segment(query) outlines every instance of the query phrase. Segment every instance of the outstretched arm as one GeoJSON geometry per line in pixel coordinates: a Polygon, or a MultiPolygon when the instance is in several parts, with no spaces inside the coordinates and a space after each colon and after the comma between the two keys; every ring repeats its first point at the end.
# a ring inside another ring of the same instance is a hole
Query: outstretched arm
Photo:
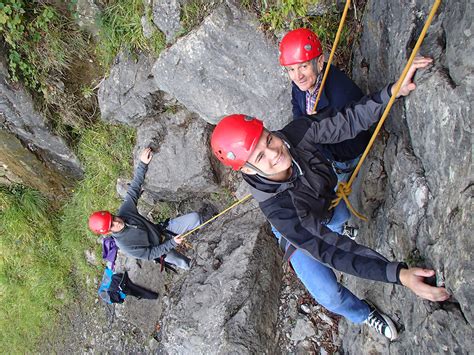
{"type": "MultiPolygon", "coordinates": [[[[360,101],[347,106],[339,112],[332,111],[322,112],[320,121],[312,122],[310,139],[316,143],[331,144],[354,138],[359,133],[370,128],[372,124],[376,123],[380,118],[393,93],[395,85],[391,85],[374,94],[363,97],[360,101]]],[[[424,68],[428,66],[433,60],[425,57],[416,57],[402,83],[397,97],[406,96],[417,87],[413,82],[413,77],[417,69],[424,68]]]]}
{"type": "Polygon", "coordinates": [[[152,158],[153,153],[151,148],[145,148],[140,155],[140,161],[137,167],[133,178],[128,188],[126,196],[124,202],[120,208],[118,214],[119,215],[126,210],[135,209],[139,199],[142,185],[144,181],[146,173],[148,169],[148,165],[152,158]]]}

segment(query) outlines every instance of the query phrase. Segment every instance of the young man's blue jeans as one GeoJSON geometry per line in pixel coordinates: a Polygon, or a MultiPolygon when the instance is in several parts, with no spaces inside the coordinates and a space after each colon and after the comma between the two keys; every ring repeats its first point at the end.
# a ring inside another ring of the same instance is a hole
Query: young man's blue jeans
{"type": "MultiPolygon", "coordinates": [[[[298,248],[291,257],[290,262],[297,275],[307,289],[317,302],[332,312],[341,315],[355,323],[361,323],[366,320],[369,315],[370,310],[367,304],[358,298],[338,282],[333,270],[300,250],[298,248]]],[[[327,225],[328,228],[335,232],[341,233],[345,222],[349,219],[350,214],[343,199],[335,209],[332,218],[327,225]]],[[[272,225],[272,231],[279,240],[281,235],[272,225]]],[[[340,238],[346,238],[344,235],[340,238]]]]}
{"type": "Polygon", "coordinates": [[[350,178],[352,174],[353,171],[357,165],[360,159],[360,156],[356,158],[355,159],[343,162],[333,161],[332,166],[333,164],[333,169],[335,172],[337,176],[338,182],[342,181],[347,182],[350,178]]]}

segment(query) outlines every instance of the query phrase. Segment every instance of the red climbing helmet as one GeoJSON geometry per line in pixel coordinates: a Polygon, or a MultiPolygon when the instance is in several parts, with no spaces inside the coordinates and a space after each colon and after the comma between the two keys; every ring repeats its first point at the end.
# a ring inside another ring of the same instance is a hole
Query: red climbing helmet
{"type": "Polygon", "coordinates": [[[107,211],[97,211],[92,214],[89,218],[88,224],[91,231],[97,234],[107,234],[110,230],[110,229],[112,222],[113,217],[111,213],[107,211]]]}
{"type": "Polygon", "coordinates": [[[279,61],[282,66],[286,66],[305,62],[318,57],[322,54],[322,46],[316,34],[310,30],[305,28],[300,28],[289,32],[284,36],[280,43],[279,50],[280,48],[280,54],[279,61]]]}
{"type": "Polygon", "coordinates": [[[211,138],[211,144],[212,150],[215,155],[224,165],[232,167],[235,170],[242,168],[255,148],[263,130],[263,122],[259,119],[241,114],[234,114],[225,117],[218,123],[213,132],[211,138]]]}

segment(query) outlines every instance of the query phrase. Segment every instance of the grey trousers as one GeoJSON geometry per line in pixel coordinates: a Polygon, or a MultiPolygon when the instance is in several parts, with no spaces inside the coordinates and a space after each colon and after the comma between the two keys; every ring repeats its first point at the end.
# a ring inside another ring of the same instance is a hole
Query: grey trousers
{"type": "MultiPolygon", "coordinates": [[[[196,227],[201,224],[201,219],[199,213],[193,212],[170,220],[167,229],[172,232],[178,234],[182,234],[196,227]]],[[[186,270],[190,270],[190,259],[175,250],[170,250],[166,255],[165,261],[182,269],[186,270]]]]}

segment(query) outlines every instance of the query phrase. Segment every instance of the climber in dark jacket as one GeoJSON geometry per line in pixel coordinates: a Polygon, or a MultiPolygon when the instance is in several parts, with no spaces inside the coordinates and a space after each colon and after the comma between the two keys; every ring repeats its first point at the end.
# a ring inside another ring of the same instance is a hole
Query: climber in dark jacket
{"type": "MultiPolygon", "coordinates": [[[[377,252],[341,235],[342,226],[349,214],[343,201],[333,210],[329,210],[330,203],[336,196],[334,191],[337,179],[331,164],[323,154],[322,144],[335,144],[355,136],[360,132],[367,129],[379,119],[392,93],[392,86],[387,86],[378,93],[368,96],[338,112],[327,110],[321,113],[321,120],[305,118],[292,121],[280,131],[270,132],[264,128],[261,120],[243,115],[226,116],[215,128],[211,138],[212,149],[217,158],[224,164],[241,171],[262,211],[269,221],[280,233],[280,243],[298,276],[318,302],[333,312],[340,314],[357,323],[365,322],[391,340],[397,338],[397,331],[391,319],[355,296],[338,282],[331,268],[366,279],[404,285],[420,296],[435,301],[445,301],[449,296],[444,288],[431,287],[423,282],[424,278],[433,276],[434,271],[408,267],[402,262],[391,262],[377,252]]],[[[432,60],[418,56],[401,86],[399,96],[405,96],[416,87],[411,81],[416,69],[426,67],[432,60]]]]}
{"type": "MultiPolygon", "coordinates": [[[[322,79],[326,66],[325,59],[320,41],[315,33],[308,29],[300,28],[289,32],[285,35],[280,43],[280,64],[284,66],[292,82],[292,106],[293,118],[298,119],[307,115],[314,120],[322,120],[325,115],[316,115],[313,110],[316,98],[320,90],[322,79]]],[[[320,112],[328,109],[334,109],[338,111],[350,103],[359,101],[364,95],[358,86],[340,70],[331,65],[316,110],[320,112]]],[[[324,154],[332,162],[339,181],[347,181],[358,162],[370,139],[371,133],[367,130],[359,133],[353,138],[340,142],[337,146],[322,144],[324,154]]]]}
{"type": "Polygon", "coordinates": [[[181,234],[198,226],[201,222],[199,214],[194,212],[175,218],[164,224],[155,224],[138,213],[137,205],[141,192],[141,188],[153,154],[151,148],[145,148],[140,155],[140,161],[136,169],[134,177],[130,184],[124,201],[115,216],[107,211],[96,211],[89,217],[89,229],[98,234],[108,235],[111,233],[118,247],[126,254],[139,259],[154,260],[166,255],[165,261],[186,270],[190,268],[190,259],[173,249],[183,241],[181,234]],[[169,232],[174,235],[172,238],[169,232]]]}

